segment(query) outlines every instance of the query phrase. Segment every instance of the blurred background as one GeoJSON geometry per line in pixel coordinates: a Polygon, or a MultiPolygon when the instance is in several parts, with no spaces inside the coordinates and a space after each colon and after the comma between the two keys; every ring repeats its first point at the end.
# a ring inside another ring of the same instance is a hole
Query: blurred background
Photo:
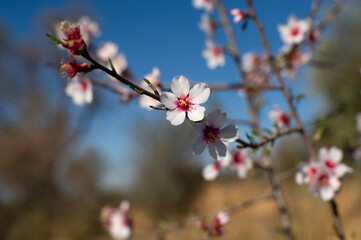
{"type": "MultiPolygon", "coordinates": [[[[165,112],[144,110],[134,101],[122,105],[116,95],[99,88],[94,89],[95,98],[92,104],[83,107],[75,106],[64,92],[66,80],[60,76],[58,69],[59,60],[67,57],[67,52],[57,49],[45,36],[45,32],[54,32],[54,26],[59,20],[68,19],[76,20],[85,15],[100,24],[101,34],[95,41],[95,45],[103,41],[114,41],[126,56],[131,72],[140,78],[156,66],[160,69],[162,82],[169,83],[174,76],[183,74],[194,82],[221,83],[238,83],[237,71],[231,59],[226,57],[226,67],[208,70],[201,55],[205,38],[198,28],[201,12],[193,8],[190,1],[143,0],[131,1],[4,1],[0,2],[0,240],[27,240],[50,239],[58,240],[111,239],[102,228],[99,218],[100,209],[106,205],[118,205],[121,200],[130,199],[136,239],[157,239],[156,224],[195,215],[201,216],[270,192],[270,186],[264,173],[254,169],[246,180],[241,180],[226,172],[213,182],[205,182],[201,175],[202,167],[212,161],[206,153],[199,157],[192,156],[188,124],[174,128],[165,120],[165,112]]],[[[360,167],[352,159],[352,153],[358,143],[355,116],[361,109],[361,78],[359,72],[310,67],[304,67],[293,81],[287,83],[295,92],[307,94],[307,98],[299,103],[298,108],[303,120],[312,120],[342,107],[342,113],[320,123],[323,134],[317,146],[338,146],[344,150],[346,163],[354,168],[354,172],[344,181],[342,190],[337,199],[348,238],[361,239],[361,180],[360,167]]],[[[350,64],[361,64],[361,3],[357,0],[349,0],[342,12],[322,35],[322,42],[313,53],[314,58],[350,64]]],[[[329,205],[312,196],[305,187],[297,186],[292,177],[281,182],[298,239],[335,239],[329,205]]],[[[268,201],[234,214],[223,239],[283,239],[279,218],[274,202],[268,201]]],[[[305,19],[313,0],[297,1],[276,0],[272,1],[255,1],[255,7],[263,23],[273,51],[277,53],[282,45],[277,30],[277,24],[286,23],[289,13],[305,19]]],[[[279,139],[271,153],[278,173],[287,170],[308,157],[300,137],[294,135],[279,139]]],[[[236,92],[218,92],[213,94],[206,105],[207,109],[221,108],[232,119],[248,119],[248,113],[244,99],[236,92]]],[[[250,23],[246,30],[242,32],[239,25],[233,25],[241,53],[250,51],[263,52],[254,25],[250,23]]],[[[287,109],[281,94],[273,92],[265,94],[260,115],[262,125],[269,128],[271,124],[267,116],[275,103],[287,109]]],[[[202,232],[196,226],[168,233],[165,239],[204,239],[202,232]]],[[[325,17],[334,1],[324,1],[317,18],[325,17]]],[[[224,0],[227,8],[247,8],[242,1],[224,0]]],[[[219,28],[215,39],[220,43],[225,43],[225,36],[219,28]]],[[[246,127],[240,126],[241,139],[245,137],[246,127]]]]}

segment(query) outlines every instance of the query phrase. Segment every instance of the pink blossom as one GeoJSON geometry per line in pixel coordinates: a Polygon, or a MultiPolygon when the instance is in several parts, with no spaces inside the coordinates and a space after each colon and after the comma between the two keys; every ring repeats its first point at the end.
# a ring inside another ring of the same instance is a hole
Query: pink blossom
{"type": "Polygon", "coordinates": [[[193,152],[195,154],[201,154],[204,150],[206,146],[208,146],[209,152],[214,159],[218,159],[227,155],[227,150],[226,143],[235,141],[239,136],[238,132],[238,128],[234,125],[230,124],[223,128],[221,128],[224,124],[226,120],[226,113],[221,113],[221,110],[216,109],[209,114],[204,120],[203,122],[194,123],[191,129],[190,136],[194,139],[193,152]]]}
{"type": "Polygon", "coordinates": [[[236,8],[230,10],[230,14],[234,16],[234,20],[233,18],[234,23],[238,23],[242,21],[244,18],[248,16],[248,12],[244,10],[236,8]]]}
{"type": "Polygon", "coordinates": [[[204,114],[205,108],[199,105],[207,101],[209,97],[210,93],[210,89],[205,83],[201,83],[194,85],[190,90],[189,80],[185,77],[181,75],[173,78],[171,86],[171,89],[173,93],[169,92],[163,92],[160,97],[162,103],[168,108],[167,115],[166,119],[171,122],[172,125],[179,125],[183,123],[185,119],[186,115],[192,121],[199,121],[204,118],[204,114]]]}
{"type": "Polygon", "coordinates": [[[318,171],[311,182],[309,188],[311,192],[314,196],[316,196],[320,195],[322,200],[327,201],[328,201],[334,198],[335,194],[335,193],[339,191],[341,187],[341,183],[338,177],[330,172],[323,168],[319,168],[318,171]]]}
{"type": "Polygon", "coordinates": [[[319,159],[323,166],[327,171],[331,171],[334,175],[340,178],[349,173],[353,170],[346,165],[339,162],[343,159],[343,154],[342,150],[336,147],[332,147],[328,150],[325,148],[321,148],[319,151],[319,159]]]}
{"type": "Polygon", "coordinates": [[[70,80],[69,80],[67,85],[65,89],[65,93],[70,97],[71,97],[74,103],[80,106],[91,103],[93,98],[93,94],[91,81],[86,77],[77,77],[77,76],[70,80]]]}
{"type": "Polygon", "coordinates": [[[298,20],[295,16],[291,15],[288,19],[288,21],[287,25],[278,25],[278,30],[284,43],[289,44],[297,44],[301,43],[304,39],[305,38],[305,34],[309,31],[310,27],[310,20],[298,20]]]}
{"type": "Polygon", "coordinates": [[[213,235],[215,236],[219,236],[223,235],[224,232],[223,227],[225,225],[230,221],[230,218],[228,213],[223,211],[219,211],[214,219],[214,231],[213,235]]]}
{"type": "Polygon", "coordinates": [[[298,168],[298,172],[296,173],[295,178],[296,183],[300,185],[302,184],[306,184],[311,182],[317,173],[319,168],[319,163],[314,161],[312,161],[308,163],[303,162],[299,164],[298,168]]]}
{"type": "Polygon", "coordinates": [[[118,240],[124,239],[128,239],[132,236],[131,222],[129,218],[129,202],[127,201],[122,201],[122,202],[119,207],[120,208],[114,208],[110,206],[104,207],[101,211],[101,220],[105,229],[106,229],[113,239],[118,240]]]}
{"type": "Polygon", "coordinates": [[[221,168],[221,163],[217,160],[215,160],[215,161],[205,166],[205,167],[202,172],[202,174],[203,178],[207,181],[211,181],[215,179],[218,175],[221,168]]]}
{"type": "Polygon", "coordinates": [[[79,26],[75,26],[70,23],[70,22],[66,21],[62,21],[60,24],[60,29],[62,30],[64,37],[65,38],[61,39],[62,43],[61,45],[65,48],[69,50],[71,54],[77,55],[81,55],[82,51],[86,49],[86,45],[81,34],[79,26]]]}
{"type": "Polygon", "coordinates": [[[252,169],[253,163],[253,161],[248,150],[246,149],[236,149],[232,151],[232,156],[233,160],[232,163],[232,167],[236,172],[238,177],[243,179],[246,178],[247,174],[250,169],[252,169]]]}
{"type": "Polygon", "coordinates": [[[213,36],[216,28],[216,25],[212,20],[208,14],[205,13],[201,15],[201,21],[198,25],[200,29],[206,33],[209,37],[213,36]]]}
{"type": "Polygon", "coordinates": [[[116,57],[112,59],[112,63],[115,69],[118,74],[122,75],[126,69],[127,69],[128,65],[126,58],[126,57],[123,53],[119,53],[116,57]]]}
{"type": "Polygon", "coordinates": [[[212,11],[213,9],[213,4],[214,6],[213,0],[192,0],[192,4],[194,8],[199,9],[203,9],[208,12],[212,11]]]}
{"type": "MultiPolygon", "coordinates": [[[[158,68],[156,67],[154,67],[152,71],[152,73],[150,73],[144,76],[144,78],[148,79],[157,90],[160,94],[161,93],[160,84],[160,72],[158,68]]],[[[140,106],[149,110],[151,110],[153,109],[149,107],[150,105],[155,106],[155,107],[160,105],[162,103],[158,101],[145,95],[140,95],[138,98],[138,102],[140,106]]],[[[143,81],[140,85],[143,88],[151,92],[153,92],[153,90],[149,87],[147,83],[143,81]]]]}
{"type": "Polygon", "coordinates": [[[269,119],[280,129],[284,128],[289,126],[290,122],[290,118],[288,114],[283,111],[278,105],[274,106],[274,110],[270,111],[268,117],[269,115],[269,119]]]}
{"type": "Polygon", "coordinates": [[[69,80],[76,76],[77,73],[85,73],[91,70],[91,68],[89,64],[85,63],[78,63],[71,55],[70,57],[71,61],[64,62],[62,59],[60,68],[62,76],[63,75],[66,75],[68,80],[69,80]]]}
{"type": "Polygon", "coordinates": [[[113,59],[116,55],[118,51],[118,47],[115,43],[111,42],[105,42],[101,43],[96,51],[96,55],[99,60],[103,62],[108,62],[108,58],[113,59]]]}
{"type": "Polygon", "coordinates": [[[311,54],[309,53],[301,53],[299,49],[295,49],[290,45],[285,45],[281,50],[282,60],[281,64],[283,69],[282,73],[286,76],[290,78],[294,78],[295,77],[297,72],[300,67],[308,62],[311,58],[311,54]]]}
{"type": "Polygon", "coordinates": [[[203,50],[202,55],[206,60],[207,62],[207,67],[211,69],[214,69],[219,66],[224,66],[225,64],[225,58],[222,47],[219,46],[213,43],[213,41],[209,40],[207,40],[206,43],[206,48],[203,50]]]}

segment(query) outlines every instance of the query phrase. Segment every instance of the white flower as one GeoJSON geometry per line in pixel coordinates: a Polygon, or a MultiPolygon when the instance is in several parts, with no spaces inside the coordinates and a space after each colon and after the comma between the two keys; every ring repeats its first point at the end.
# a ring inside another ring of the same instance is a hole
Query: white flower
{"type": "Polygon", "coordinates": [[[287,44],[297,44],[301,43],[304,39],[305,35],[309,30],[311,25],[309,20],[299,20],[295,17],[292,15],[288,18],[288,22],[287,25],[278,25],[278,30],[280,33],[282,41],[287,44]]]}
{"type": "Polygon", "coordinates": [[[269,115],[269,119],[280,129],[285,128],[283,127],[288,127],[290,123],[290,118],[288,114],[283,111],[278,105],[274,106],[274,110],[270,111],[268,117],[269,115]]]}
{"type": "Polygon", "coordinates": [[[258,53],[250,52],[243,55],[242,60],[243,66],[243,70],[246,74],[246,78],[244,79],[244,83],[250,86],[258,86],[265,85],[267,84],[270,77],[271,71],[270,67],[267,60],[266,56],[263,55],[258,53]]]}
{"type": "Polygon", "coordinates": [[[209,97],[210,93],[210,89],[205,83],[201,83],[194,85],[191,90],[190,87],[189,80],[185,77],[181,75],[173,78],[171,86],[171,89],[173,93],[169,92],[163,92],[160,97],[161,101],[168,109],[166,119],[171,122],[172,125],[179,125],[183,123],[185,119],[186,115],[192,121],[199,121],[204,118],[204,114],[205,108],[199,105],[207,101],[209,97]]]}
{"type": "Polygon", "coordinates": [[[318,162],[312,161],[308,163],[303,162],[299,164],[298,168],[298,172],[296,173],[295,178],[296,183],[300,185],[309,183],[311,182],[318,171],[319,166],[318,162]]]}
{"type": "Polygon", "coordinates": [[[281,66],[283,69],[282,73],[287,77],[289,78],[293,78],[295,77],[297,72],[300,67],[308,62],[311,58],[311,54],[309,53],[303,53],[299,51],[299,49],[294,50],[292,46],[293,45],[287,45],[283,46],[280,52],[281,52],[282,59],[281,66]]]}
{"type": "Polygon", "coordinates": [[[234,19],[233,18],[234,23],[238,23],[242,21],[248,14],[247,11],[236,8],[230,10],[230,14],[233,15],[234,19]]]}
{"type": "Polygon", "coordinates": [[[253,164],[253,162],[249,152],[247,149],[237,149],[233,151],[232,152],[233,160],[232,164],[232,168],[235,169],[236,172],[238,177],[243,179],[246,178],[248,171],[252,168],[253,164]]]}
{"type": "Polygon", "coordinates": [[[128,215],[129,207],[129,202],[127,201],[122,201],[118,209],[109,206],[105,207],[101,210],[101,220],[105,228],[109,233],[113,239],[118,240],[124,239],[128,239],[130,238],[132,234],[132,230],[130,224],[130,220],[128,215]]]}
{"type": "Polygon", "coordinates": [[[218,212],[215,218],[215,227],[217,228],[223,226],[229,222],[230,220],[229,214],[227,212],[221,211],[219,212],[218,212]]]}
{"type": "MultiPolygon", "coordinates": [[[[152,71],[152,73],[150,73],[144,76],[144,78],[148,79],[161,95],[160,82],[160,72],[158,68],[156,67],[154,67],[152,71]]],[[[140,106],[149,110],[151,110],[153,109],[149,107],[150,105],[155,106],[155,107],[160,105],[162,103],[158,101],[145,95],[140,95],[138,98],[138,102],[140,106]]],[[[143,88],[148,91],[153,92],[153,90],[149,87],[147,83],[143,81],[140,85],[143,88]]]]}
{"type": "Polygon", "coordinates": [[[316,196],[320,195],[323,201],[328,201],[334,198],[335,193],[339,191],[341,187],[341,183],[339,179],[336,175],[334,175],[325,169],[323,168],[319,168],[317,174],[316,174],[311,182],[309,187],[311,192],[314,196],[316,196]]]}
{"type": "Polygon", "coordinates": [[[207,62],[207,67],[211,69],[215,69],[218,66],[224,66],[225,64],[225,58],[222,47],[219,46],[214,44],[213,41],[209,40],[207,40],[206,43],[206,48],[203,50],[202,55],[206,60],[207,62]]]}
{"type": "Polygon", "coordinates": [[[218,176],[221,165],[219,161],[215,160],[215,161],[205,166],[202,172],[202,174],[203,178],[207,181],[211,181],[215,179],[218,176]]]}
{"type": "Polygon", "coordinates": [[[339,148],[335,147],[331,147],[328,151],[326,148],[321,148],[319,151],[319,159],[323,165],[324,168],[329,171],[336,175],[337,177],[341,178],[348,173],[352,172],[352,169],[346,165],[339,162],[341,161],[343,157],[343,153],[339,148]]]}
{"type": "Polygon", "coordinates": [[[212,21],[209,15],[204,13],[204,14],[201,15],[201,21],[198,25],[200,29],[206,33],[209,37],[213,36],[215,31],[216,27],[215,23],[212,21]]]}
{"type": "Polygon", "coordinates": [[[86,44],[89,45],[90,43],[91,37],[96,37],[100,35],[100,30],[97,22],[92,21],[88,16],[82,16],[82,18],[81,16],[76,24],[75,22],[75,25],[79,25],[82,36],[86,44]]]}
{"type": "Polygon", "coordinates": [[[88,104],[92,102],[93,96],[92,85],[90,80],[86,77],[81,77],[75,76],[75,77],[68,81],[68,83],[65,89],[65,93],[70,97],[71,97],[75,104],[82,106],[85,104],[88,104]]]}
{"type": "Polygon", "coordinates": [[[194,8],[199,9],[203,9],[207,11],[208,11],[208,12],[213,10],[213,0],[192,0],[192,4],[194,8]]]}
{"type": "Polygon", "coordinates": [[[210,155],[215,159],[219,159],[219,157],[225,157],[227,153],[227,148],[225,143],[235,141],[239,136],[238,129],[235,125],[231,124],[223,128],[221,128],[224,124],[226,120],[226,113],[221,113],[219,109],[213,111],[207,116],[203,122],[194,123],[191,129],[190,135],[194,140],[194,144],[192,149],[194,154],[201,154],[204,150],[207,145],[209,150],[210,155]]]}
{"type": "Polygon", "coordinates": [[[104,42],[100,44],[100,45],[96,51],[96,55],[99,60],[103,62],[108,62],[108,58],[112,59],[113,58],[116,56],[118,50],[118,46],[115,43],[111,42],[107,41],[109,42],[104,42]]]}

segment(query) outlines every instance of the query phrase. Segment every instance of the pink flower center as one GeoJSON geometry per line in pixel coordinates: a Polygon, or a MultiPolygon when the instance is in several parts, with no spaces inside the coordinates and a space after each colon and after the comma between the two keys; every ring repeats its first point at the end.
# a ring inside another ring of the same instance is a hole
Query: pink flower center
{"type": "Polygon", "coordinates": [[[333,163],[332,159],[326,159],[325,162],[325,166],[328,168],[332,169],[336,166],[334,162],[333,163]]]}
{"type": "Polygon", "coordinates": [[[219,170],[221,166],[219,161],[215,161],[213,164],[213,167],[217,170],[219,170]]]}
{"type": "Polygon", "coordinates": [[[188,111],[192,109],[192,105],[193,105],[189,98],[189,95],[185,96],[187,97],[182,96],[182,97],[177,98],[176,105],[178,109],[184,111],[188,111]]]}
{"type": "Polygon", "coordinates": [[[242,154],[243,153],[238,152],[234,155],[233,160],[234,158],[234,163],[237,164],[242,164],[244,162],[244,158],[242,154]]]}
{"type": "Polygon", "coordinates": [[[220,47],[216,46],[213,48],[213,52],[214,56],[219,57],[222,53],[222,49],[220,47]]]}
{"type": "Polygon", "coordinates": [[[309,178],[313,178],[317,172],[317,168],[313,167],[309,169],[308,174],[309,178]]]}
{"type": "Polygon", "coordinates": [[[283,113],[280,115],[280,120],[284,125],[288,126],[289,124],[289,118],[287,114],[283,113]]]}
{"type": "Polygon", "coordinates": [[[81,90],[85,92],[88,88],[89,86],[87,82],[82,80],[80,82],[81,90]]]}
{"type": "Polygon", "coordinates": [[[324,186],[325,186],[329,184],[329,176],[327,174],[323,174],[318,178],[320,179],[318,179],[321,185],[324,186]]]}
{"type": "Polygon", "coordinates": [[[204,130],[203,129],[204,140],[208,143],[215,142],[215,141],[218,137],[219,133],[219,129],[218,128],[214,128],[211,126],[206,126],[204,130]]]}
{"type": "Polygon", "coordinates": [[[290,34],[292,37],[296,37],[300,32],[300,29],[298,27],[294,27],[290,29],[290,34]]]}

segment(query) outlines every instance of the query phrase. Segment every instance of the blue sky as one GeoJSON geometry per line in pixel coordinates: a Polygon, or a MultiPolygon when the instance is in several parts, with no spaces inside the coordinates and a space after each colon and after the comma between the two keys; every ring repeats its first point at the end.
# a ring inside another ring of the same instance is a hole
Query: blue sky
{"type": "MultiPolygon", "coordinates": [[[[14,37],[23,39],[30,35],[32,39],[41,39],[45,35],[36,27],[39,14],[49,12],[62,12],[66,17],[66,11],[75,6],[82,6],[90,12],[89,17],[99,23],[102,33],[96,42],[107,41],[112,41],[118,44],[120,50],[126,55],[128,63],[135,75],[140,77],[150,72],[155,65],[160,68],[163,82],[170,82],[173,77],[181,74],[187,76],[194,82],[221,83],[238,83],[237,72],[231,59],[227,57],[225,67],[209,70],[206,66],[201,54],[206,36],[197,27],[202,11],[194,9],[191,5],[191,0],[135,0],[91,1],[78,2],[72,1],[31,1],[19,0],[17,1],[0,1],[0,18],[12,29],[14,37]]],[[[95,117],[91,132],[87,135],[84,145],[96,147],[108,162],[110,168],[124,171],[125,176],[130,163],[126,161],[118,161],[120,156],[129,158],[135,146],[132,142],[130,126],[134,126],[134,118],[140,119],[145,118],[155,121],[165,121],[165,112],[151,112],[141,109],[133,103],[128,106],[119,105],[114,95],[109,94],[105,97],[110,100],[100,115],[95,117]]],[[[265,27],[265,31],[273,52],[278,52],[282,45],[277,29],[277,25],[286,22],[289,15],[293,14],[300,18],[304,18],[307,14],[313,1],[309,0],[255,0],[255,7],[261,21],[265,27]]],[[[222,92],[211,95],[221,103],[230,118],[247,118],[247,111],[241,97],[235,92],[222,92]]],[[[253,51],[263,52],[254,24],[250,24],[245,32],[240,32],[240,25],[234,25],[239,48],[242,53],[253,51]]],[[[266,115],[276,102],[282,106],[286,106],[281,95],[273,92],[265,95],[266,102],[265,109],[261,114],[262,122],[266,127],[270,125],[266,115]]],[[[307,71],[302,71],[297,79],[289,83],[298,92],[307,91],[306,79],[307,71]]],[[[300,106],[300,111],[306,120],[310,118],[315,109],[311,107],[314,98],[311,97],[300,106]]],[[[244,2],[239,0],[224,0],[225,5],[229,9],[236,7],[245,8],[244,2]]],[[[119,177],[118,172],[113,171],[108,178],[108,182],[126,182],[124,178],[119,177]]],[[[225,38],[222,30],[218,28],[215,40],[220,43],[225,43],[225,38]]],[[[75,111],[81,111],[81,108],[74,107],[75,111]]]]}

